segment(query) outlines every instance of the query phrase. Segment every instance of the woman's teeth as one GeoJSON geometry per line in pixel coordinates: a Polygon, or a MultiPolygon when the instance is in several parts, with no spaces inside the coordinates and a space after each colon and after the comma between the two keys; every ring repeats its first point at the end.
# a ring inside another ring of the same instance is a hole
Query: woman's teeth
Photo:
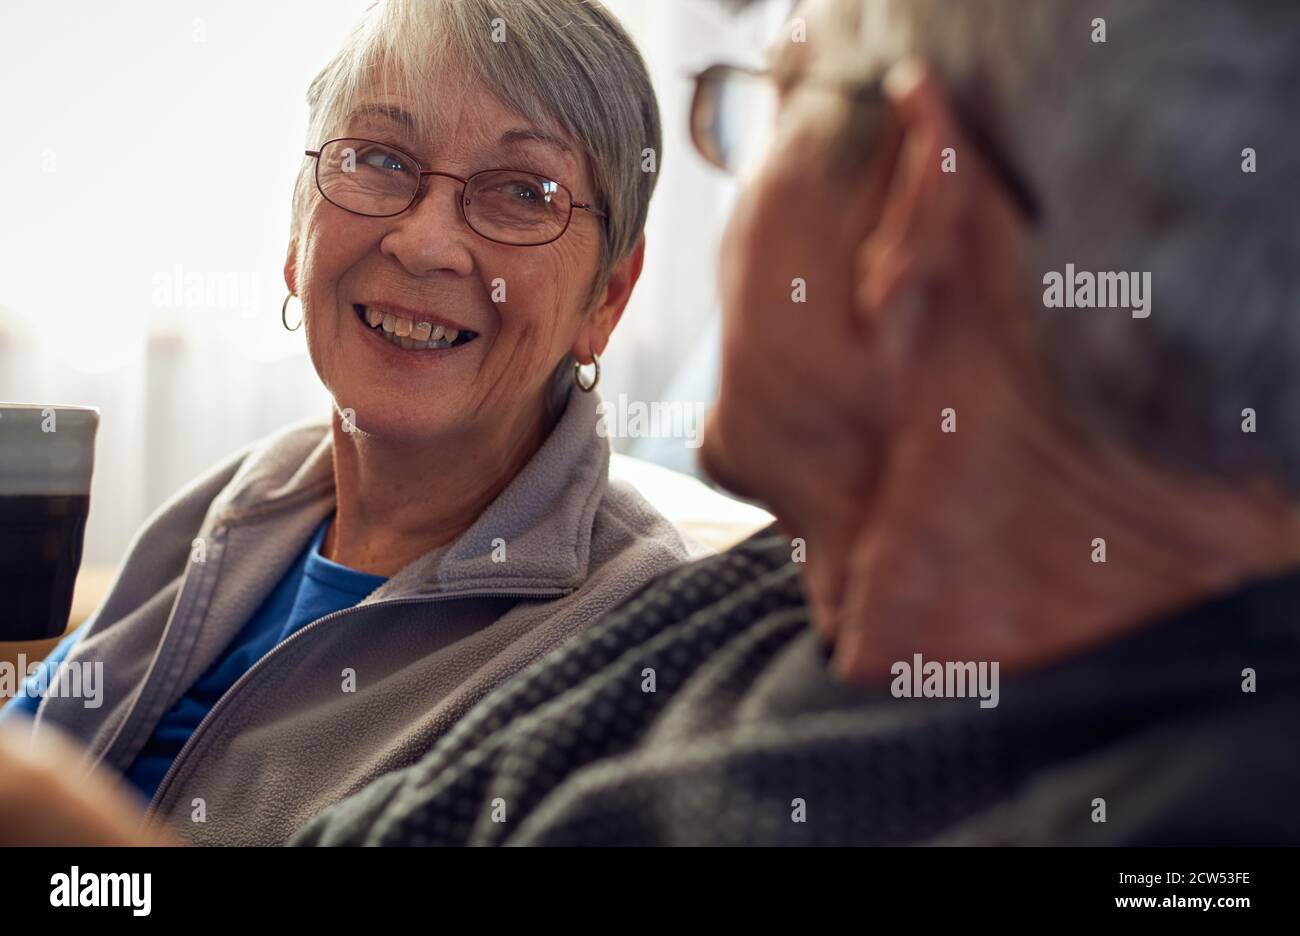
{"type": "Polygon", "coordinates": [[[353,307],[369,327],[390,343],[408,350],[443,349],[463,344],[477,337],[476,333],[467,330],[463,331],[425,322],[418,322],[358,304],[353,307]]]}

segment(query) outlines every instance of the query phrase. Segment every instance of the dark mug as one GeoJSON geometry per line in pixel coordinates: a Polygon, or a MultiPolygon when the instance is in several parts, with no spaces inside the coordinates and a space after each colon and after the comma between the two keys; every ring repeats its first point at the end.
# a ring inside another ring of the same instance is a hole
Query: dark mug
{"type": "Polygon", "coordinates": [[[61,636],[66,630],[71,610],[74,585],[81,562],[85,524],[88,514],[95,438],[100,412],[92,407],[51,404],[0,403],[0,642],[40,640],[61,636]]]}

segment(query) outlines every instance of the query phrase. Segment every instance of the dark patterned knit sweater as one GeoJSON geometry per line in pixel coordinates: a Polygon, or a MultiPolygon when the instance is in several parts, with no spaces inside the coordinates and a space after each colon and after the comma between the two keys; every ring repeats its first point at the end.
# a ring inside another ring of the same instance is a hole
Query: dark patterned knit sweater
{"type": "Polygon", "coordinates": [[[382,778],[310,821],[289,844],[551,844],[555,845],[1017,843],[1124,844],[1300,844],[1300,758],[1295,743],[1300,704],[1300,576],[1267,581],[1150,626],[1092,653],[1031,673],[1002,676],[998,706],[984,709],[975,698],[894,698],[887,683],[873,689],[847,686],[830,674],[828,649],[811,629],[788,542],[771,527],[730,550],[662,575],[612,614],[490,695],[417,764],[382,778]],[[1253,669],[1256,692],[1243,692],[1243,669],[1253,669]]]}

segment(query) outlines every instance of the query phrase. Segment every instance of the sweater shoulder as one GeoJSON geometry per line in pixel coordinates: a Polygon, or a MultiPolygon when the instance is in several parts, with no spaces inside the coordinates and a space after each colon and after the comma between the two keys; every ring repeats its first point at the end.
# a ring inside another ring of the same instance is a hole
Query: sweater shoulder
{"type": "Polygon", "coordinates": [[[1300,787],[1300,770],[1289,743],[1300,711],[1300,692],[1292,690],[1223,710],[1211,709],[1161,721],[1118,742],[1058,764],[1042,772],[1009,799],[947,832],[940,844],[990,844],[1163,847],[1186,846],[1275,846],[1300,844],[1300,807],[1293,792],[1300,787]]]}

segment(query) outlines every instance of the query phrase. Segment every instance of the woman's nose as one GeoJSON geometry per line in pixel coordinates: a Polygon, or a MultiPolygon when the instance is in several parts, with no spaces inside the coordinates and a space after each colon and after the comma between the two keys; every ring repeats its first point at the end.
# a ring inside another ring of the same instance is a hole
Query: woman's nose
{"type": "Polygon", "coordinates": [[[474,265],[469,243],[478,236],[466,225],[461,205],[464,184],[451,178],[435,175],[425,177],[415,203],[393,219],[393,226],[381,241],[381,250],[397,259],[412,275],[422,275],[438,270],[445,270],[465,275],[471,273],[474,265]]]}

